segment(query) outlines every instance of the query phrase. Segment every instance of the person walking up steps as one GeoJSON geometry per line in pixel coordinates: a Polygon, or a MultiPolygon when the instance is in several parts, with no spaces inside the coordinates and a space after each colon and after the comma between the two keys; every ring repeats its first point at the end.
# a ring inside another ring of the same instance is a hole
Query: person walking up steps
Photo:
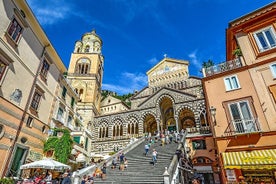
{"type": "Polygon", "coordinates": [[[146,143],[144,147],[145,151],[145,156],[147,156],[148,155],[149,147],[148,143],[146,143]]]}
{"type": "Polygon", "coordinates": [[[154,167],[157,161],[157,152],[154,148],[152,154],[153,163],[153,165],[154,167]]]}

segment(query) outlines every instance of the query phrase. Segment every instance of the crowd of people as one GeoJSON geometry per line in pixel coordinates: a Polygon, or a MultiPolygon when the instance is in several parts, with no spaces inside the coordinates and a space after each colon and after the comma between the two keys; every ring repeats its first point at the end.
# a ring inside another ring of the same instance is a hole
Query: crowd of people
{"type": "Polygon", "coordinates": [[[17,182],[17,183],[24,184],[71,184],[71,180],[70,178],[71,174],[69,170],[68,170],[63,173],[61,173],[57,176],[53,177],[53,173],[49,170],[41,172],[40,173],[37,169],[36,171],[34,171],[32,176],[27,178],[26,178],[22,181],[17,182]]]}

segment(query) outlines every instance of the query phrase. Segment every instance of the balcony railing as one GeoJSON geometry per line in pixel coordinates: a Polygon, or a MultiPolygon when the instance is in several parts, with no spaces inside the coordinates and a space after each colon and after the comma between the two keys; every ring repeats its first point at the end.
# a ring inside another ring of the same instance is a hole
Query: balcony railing
{"type": "Polygon", "coordinates": [[[55,119],[54,117],[55,120],[60,122],[60,123],[64,124],[65,121],[64,120],[63,116],[58,114],[57,114],[55,119]]]}
{"type": "Polygon", "coordinates": [[[250,119],[244,119],[234,120],[229,123],[228,126],[225,131],[225,136],[228,136],[237,135],[250,133],[259,132],[261,131],[260,124],[258,118],[254,118],[250,119]]]}
{"type": "Polygon", "coordinates": [[[210,126],[201,126],[203,127],[198,127],[186,128],[188,134],[210,134],[211,132],[210,126]]]}
{"type": "Polygon", "coordinates": [[[220,73],[242,67],[242,62],[240,56],[239,58],[235,58],[235,59],[224,62],[217,65],[212,66],[207,68],[203,68],[203,71],[204,77],[212,76],[212,75],[220,73]]]}

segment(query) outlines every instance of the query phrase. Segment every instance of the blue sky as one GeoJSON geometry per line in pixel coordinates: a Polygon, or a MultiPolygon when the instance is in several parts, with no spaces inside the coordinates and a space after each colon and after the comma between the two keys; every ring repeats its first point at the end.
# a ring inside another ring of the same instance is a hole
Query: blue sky
{"type": "Polygon", "coordinates": [[[190,62],[189,69],[191,76],[196,76],[201,77],[200,71],[202,62],[210,59],[217,63],[225,61],[225,31],[229,22],[268,4],[273,0],[80,0],[49,0],[45,1],[37,0],[27,0],[30,6],[44,30],[63,61],[66,67],[69,65],[70,57],[74,47],[75,41],[80,40],[82,35],[95,29],[98,35],[102,38],[103,42],[102,54],[105,56],[104,67],[103,88],[115,91],[120,94],[125,94],[144,88],[147,84],[147,79],[146,72],[164,58],[164,54],[171,58],[187,60],[190,62]]]}

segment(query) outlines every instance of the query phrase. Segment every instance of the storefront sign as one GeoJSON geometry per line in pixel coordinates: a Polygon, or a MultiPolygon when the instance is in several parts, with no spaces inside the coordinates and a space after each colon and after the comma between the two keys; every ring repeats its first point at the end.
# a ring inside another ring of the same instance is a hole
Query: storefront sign
{"type": "Polygon", "coordinates": [[[33,151],[30,150],[29,152],[28,159],[32,160],[33,161],[37,161],[42,159],[43,157],[44,156],[40,153],[33,151]]]}
{"type": "Polygon", "coordinates": [[[269,162],[275,160],[270,156],[252,156],[243,158],[242,159],[244,163],[257,162],[269,162]]]}
{"type": "Polygon", "coordinates": [[[236,175],[234,171],[235,170],[230,170],[229,169],[225,170],[226,172],[227,180],[230,181],[236,181],[236,175]]]}
{"type": "Polygon", "coordinates": [[[271,170],[272,169],[276,169],[276,165],[251,165],[247,166],[241,166],[241,169],[245,169],[246,171],[246,169],[250,170],[265,169],[271,170]]]}

